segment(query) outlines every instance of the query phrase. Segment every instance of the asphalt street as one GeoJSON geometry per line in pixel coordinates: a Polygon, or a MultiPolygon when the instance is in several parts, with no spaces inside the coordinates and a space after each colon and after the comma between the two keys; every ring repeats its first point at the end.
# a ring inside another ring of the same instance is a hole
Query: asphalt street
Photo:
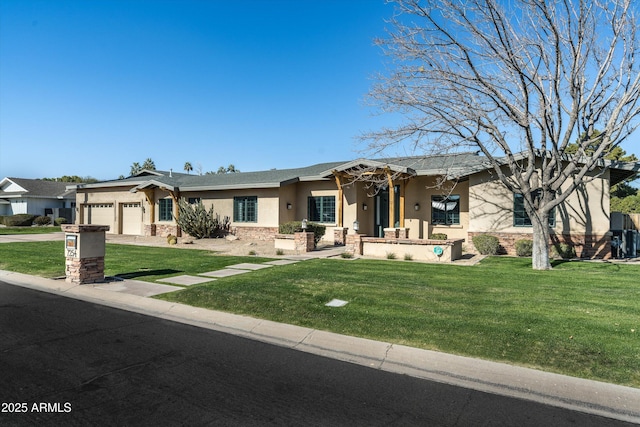
{"type": "Polygon", "coordinates": [[[0,425],[333,425],[368,425],[473,426],[477,425],[534,426],[623,426],[632,424],[528,401],[486,393],[364,367],[226,334],[10,285],[0,281],[0,399],[2,406],[0,425]]]}

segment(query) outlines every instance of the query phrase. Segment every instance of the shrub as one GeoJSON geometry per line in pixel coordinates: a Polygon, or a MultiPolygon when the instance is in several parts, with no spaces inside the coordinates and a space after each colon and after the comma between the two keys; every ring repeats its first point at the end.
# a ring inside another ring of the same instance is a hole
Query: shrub
{"type": "Polygon", "coordinates": [[[396,259],[396,254],[392,252],[387,252],[386,254],[386,258],[391,260],[396,259]]]}
{"type": "Polygon", "coordinates": [[[559,243],[553,245],[550,255],[554,258],[570,259],[576,257],[576,253],[574,247],[566,243],[559,243]]]}
{"type": "Polygon", "coordinates": [[[248,255],[253,256],[257,255],[257,252],[254,250],[250,250],[248,253],[248,255]]]}
{"type": "Polygon", "coordinates": [[[276,251],[276,255],[284,255],[284,251],[281,249],[277,249],[276,251]]]}
{"type": "Polygon", "coordinates": [[[404,256],[404,260],[406,261],[410,261],[413,260],[413,255],[409,253],[406,253],[404,256]]]}
{"type": "Polygon", "coordinates": [[[342,252],[340,256],[344,259],[349,259],[353,258],[353,254],[349,252],[342,252]]]}
{"type": "Polygon", "coordinates": [[[499,239],[491,235],[483,234],[472,237],[472,241],[476,249],[480,254],[485,255],[495,255],[498,253],[499,245],[499,239]]]}
{"type": "Polygon", "coordinates": [[[515,242],[516,255],[520,257],[531,257],[533,249],[533,241],[528,239],[522,239],[515,242]]]}
{"type": "Polygon", "coordinates": [[[214,213],[213,206],[207,212],[201,200],[194,204],[190,204],[185,198],[181,198],[178,203],[179,214],[176,222],[179,227],[189,235],[197,239],[213,237],[221,237],[227,234],[229,230],[230,222],[229,217],[224,217],[221,221],[219,215],[214,213]]]}
{"type": "MultiPolygon", "coordinates": [[[[293,234],[297,232],[302,232],[302,228],[301,221],[293,221],[280,224],[279,229],[279,234],[293,234]]],[[[307,225],[307,232],[314,232],[314,244],[316,247],[318,243],[324,235],[326,230],[326,226],[320,224],[308,222],[307,225]]]]}
{"type": "Polygon", "coordinates": [[[448,237],[447,234],[443,233],[433,233],[430,238],[432,240],[447,240],[448,237]]]}
{"type": "Polygon", "coordinates": [[[51,218],[48,216],[39,216],[34,219],[34,223],[39,226],[43,226],[51,224],[51,218]]]}
{"type": "Polygon", "coordinates": [[[9,227],[16,226],[32,226],[34,219],[38,216],[30,214],[15,214],[17,215],[7,216],[4,221],[5,225],[9,227]]]}
{"type": "Polygon", "coordinates": [[[55,225],[59,226],[67,223],[67,219],[63,217],[59,217],[54,220],[55,225]]]}
{"type": "Polygon", "coordinates": [[[170,245],[176,245],[177,243],[177,236],[176,236],[169,234],[167,237],[167,243],[170,245]]]}

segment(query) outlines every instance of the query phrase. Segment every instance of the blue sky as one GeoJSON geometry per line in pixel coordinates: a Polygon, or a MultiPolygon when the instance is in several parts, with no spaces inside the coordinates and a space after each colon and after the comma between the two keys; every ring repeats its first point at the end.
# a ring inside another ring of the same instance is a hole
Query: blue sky
{"type": "Polygon", "coordinates": [[[364,147],[355,138],[362,132],[380,127],[382,121],[365,106],[364,99],[373,82],[372,75],[384,69],[384,57],[372,39],[384,35],[385,21],[394,10],[382,0],[190,0],[120,0],[64,1],[1,0],[0,5],[0,175],[33,178],[75,175],[109,179],[128,174],[132,163],[152,158],[158,169],[182,171],[186,160],[206,172],[231,163],[243,171],[304,166],[318,162],[354,159],[364,147]]]}

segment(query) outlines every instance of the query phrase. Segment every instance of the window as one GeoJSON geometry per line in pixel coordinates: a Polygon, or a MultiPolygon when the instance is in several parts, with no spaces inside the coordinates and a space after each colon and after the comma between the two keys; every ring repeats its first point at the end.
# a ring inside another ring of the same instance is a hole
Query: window
{"type": "Polygon", "coordinates": [[[324,223],[335,223],[335,196],[320,196],[314,197],[308,197],[308,217],[309,221],[324,223]]]}
{"type": "MultiPolygon", "coordinates": [[[[514,226],[519,227],[528,227],[532,226],[531,220],[526,211],[524,204],[524,196],[521,194],[514,193],[514,226]]],[[[554,228],[555,224],[555,208],[553,208],[549,215],[549,226],[554,228]]],[[[537,190],[532,193],[534,199],[539,196],[539,191],[537,190]]]]}
{"type": "Polygon", "coordinates": [[[173,199],[159,199],[159,221],[171,221],[173,217],[173,199]]]}
{"type": "Polygon", "coordinates": [[[257,196],[248,196],[246,197],[234,197],[234,207],[233,218],[235,222],[257,222],[257,196]]]}
{"type": "Polygon", "coordinates": [[[197,197],[192,197],[188,198],[188,204],[192,205],[197,204],[200,202],[201,198],[197,197]]]}
{"type": "Polygon", "coordinates": [[[450,195],[448,196],[432,196],[431,200],[432,214],[432,224],[441,225],[460,225],[460,195],[450,195]]]}

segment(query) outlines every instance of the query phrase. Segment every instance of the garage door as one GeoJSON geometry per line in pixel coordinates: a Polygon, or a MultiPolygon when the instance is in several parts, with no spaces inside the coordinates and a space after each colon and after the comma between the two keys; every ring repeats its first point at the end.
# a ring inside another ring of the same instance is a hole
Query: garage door
{"type": "Polygon", "coordinates": [[[87,224],[104,225],[108,225],[111,229],[106,233],[115,233],[114,226],[114,206],[111,202],[111,204],[90,204],[85,206],[85,216],[87,224]]]}
{"type": "Polygon", "coordinates": [[[135,235],[140,235],[142,230],[142,212],[141,203],[123,203],[122,206],[122,234],[135,235]]]}

